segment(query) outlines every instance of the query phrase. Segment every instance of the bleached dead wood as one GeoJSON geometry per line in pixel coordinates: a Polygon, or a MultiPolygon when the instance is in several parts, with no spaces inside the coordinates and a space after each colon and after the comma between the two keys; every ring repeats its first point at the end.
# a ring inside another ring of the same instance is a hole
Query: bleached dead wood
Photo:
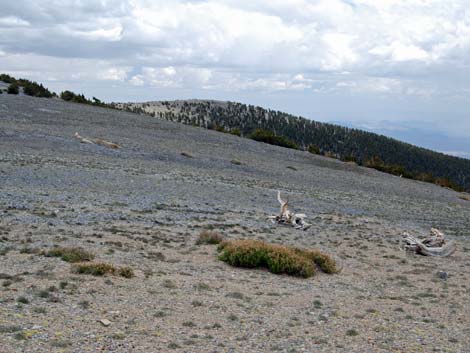
{"type": "Polygon", "coordinates": [[[452,255],[456,249],[454,243],[451,241],[446,241],[444,234],[435,228],[431,228],[430,235],[424,239],[419,239],[415,237],[407,232],[403,233],[403,240],[405,244],[405,249],[411,251],[415,252],[422,255],[429,256],[439,256],[443,257],[452,255]]]}
{"type": "Polygon", "coordinates": [[[305,214],[295,213],[291,212],[288,208],[288,200],[283,200],[281,197],[280,191],[278,191],[277,198],[280,205],[280,214],[276,215],[269,216],[268,218],[274,223],[285,225],[290,225],[297,229],[301,229],[304,230],[308,229],[311,225],[305,221],[306,216],[305,214]]]}
{"type": "Polygon", "coordinates": [[[78,134],[78,132],[76,132],[74,136],[75,138],[79,139],[81,143],[94,144],[101,145],[105,147],[115,149],[119,149],[121,146],[115,143],[105,140],[98,138],[94,139],[83,137],[78,134]]]}

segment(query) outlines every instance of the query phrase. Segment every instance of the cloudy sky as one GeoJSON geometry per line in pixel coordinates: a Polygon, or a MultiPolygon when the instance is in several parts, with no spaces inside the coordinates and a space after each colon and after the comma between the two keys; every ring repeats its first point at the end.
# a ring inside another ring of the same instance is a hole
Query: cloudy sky
{"type": "Polygon", "coordinates": [[[0,2],[0,71],[39,81],[56,91],[69,89],[109,101],[136,101],[193,98],[208,98],[238,101],[281,110],[321,121],[328,121],[371,130],[441,151],[470,157],[470,8],[468,0],[206,0],[181,1],[175,0],[16,0],[0,2]]]}

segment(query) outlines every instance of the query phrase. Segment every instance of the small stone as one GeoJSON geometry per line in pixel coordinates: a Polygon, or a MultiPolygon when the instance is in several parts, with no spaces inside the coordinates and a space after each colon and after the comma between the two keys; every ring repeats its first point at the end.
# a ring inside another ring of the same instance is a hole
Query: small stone
{"type": "Polygon", "coordinates": [[[447,280],[448,277],[448,273],[444,271],[438,271],[438,273],[437,274],[439,278],[443,280],[447,280]]]}
{"type": "Polygon", "coordinates": [[[106,327],[110,326],[111,323],[112,322],[107,319],[103,319],[99,320],[99,321],[102,325],[106,327]]]}

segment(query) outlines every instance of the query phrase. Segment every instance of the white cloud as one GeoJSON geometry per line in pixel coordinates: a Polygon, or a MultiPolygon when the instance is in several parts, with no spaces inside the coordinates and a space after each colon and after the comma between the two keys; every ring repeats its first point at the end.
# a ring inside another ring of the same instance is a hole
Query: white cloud
{"type": "Polygon", "coordinates": [[[395,61],[399,62],[404,61],[425,61],[429,58],[429,54],[424,50],[414,45],[405,45],[396,41],[387,46],[381,46],[373,48],[369,51],[369,53],[389,59],[395,61]]]}
{"type": "Polygon", "coordinates": [[[130,70],[129,68],[117,68],[113,67],[108,69],[107,69],[99,74],[98,76],[100,79],[107,80],[119,81],[123,81],[127,79],[127,75],[130,70]]]}
{"type": "MultiPolygon", "coordinates": [[[[0,67],[3,72],[44,82],[56,90],[104,87],[101,96],[111,97],[144,94],[185,92],[197,96],[231,99],[242,97],[247,101],[263,104],[272,95],[273,106],[297,113],[304,112],[335,119],[369,118],[371,123],[379,119],[402,120],[415,118],[438,129],[470,139],[467,113],[470,96],[470,13],[467,0],[251,0],[112,0],[48,1],[17,0],[0,2],[0,67]]],[[[445,150],[461,150],[454,146],[445,150]]]]}
{"type": "Polygon", "coordinates": [[[157,87],[185,88],[202,87],[211,79],[212,74],[211,70],[205,68],[183,67],[175,68],[170,66],[161,68],[155,67],[143,67],[141,73],[133,76],[130,81],[135,86],[146,85],[157,87]]]}
{"type": "Polygon", "coordinates": [[[20,18],[16,16],[9,16],[5,17],[0,17],[0,27],[23,27],[30,26],[29,22],[20,18]]]}

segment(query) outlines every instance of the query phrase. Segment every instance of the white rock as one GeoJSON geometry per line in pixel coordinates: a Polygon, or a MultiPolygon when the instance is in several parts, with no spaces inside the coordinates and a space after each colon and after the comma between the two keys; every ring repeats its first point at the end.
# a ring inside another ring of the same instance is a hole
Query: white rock
{"type": "Polygon", "coordinates": [[[107,319],[102,319],[98,321],[103,325],[103,326],[108,327],[111,323],[112,322],[107,319]]]}

